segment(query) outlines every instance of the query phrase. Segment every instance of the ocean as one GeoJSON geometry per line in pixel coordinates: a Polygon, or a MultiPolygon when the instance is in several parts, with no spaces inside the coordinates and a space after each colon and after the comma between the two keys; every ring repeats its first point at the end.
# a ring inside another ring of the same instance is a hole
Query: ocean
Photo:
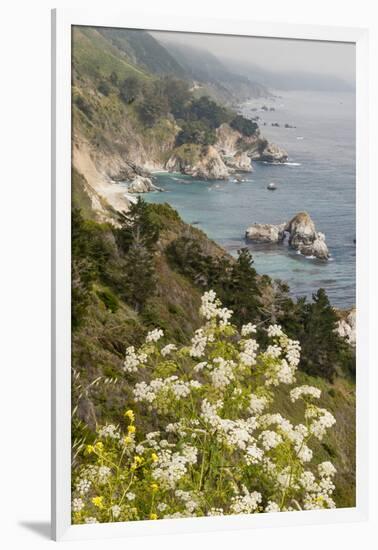
{"type": "Polygon", "coordinates": [[[310,296],[321,287],[325,288],[333,306],[347,308],[355,305],[355,109],[355,97],[354,93],[326,92],[277,92],[275,98],[252,100],[242,105],[241,110],[246,117],[259,116],[260,131],[266,138],[287,150],[290,159],[286,165],[276,165],[254,162],[254,172],[241,175],[247,180],[242,183],[219,181],[200,181],[180,174],[156,173],[157,184],[166,191],[143,194],[146,201],[156,203],[168,202],[177,210],[185,221],[196,225],[232,254],[236,255],[238,249],[246,245],[252,251],[256,271],[287,282],[293,296],[310,296]],[[244,238],[245,230],[253,223],[283,223],[300,211],[308,211],[318,231],[324,232],[331,257],[328,263],[303,257],[281,245],[258,245],[246,244],[244,238]],[[278,187],[274,192],[266,189],[271,181],[278,187]],[[260,110],[263,105],[275,110],[260,110]],[[296,128],[283,128],[286,123],[296,128]],[[278,122],[279,127],[270,125],[278,122]]]}

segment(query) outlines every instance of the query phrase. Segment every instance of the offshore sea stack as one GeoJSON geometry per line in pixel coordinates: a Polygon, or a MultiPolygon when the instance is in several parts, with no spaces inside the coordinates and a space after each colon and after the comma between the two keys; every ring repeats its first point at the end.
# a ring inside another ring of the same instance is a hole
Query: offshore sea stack
{"type": "Polygon", "coordinates": [[[329,253],[324,234],[316,231],[315,224],[307,212],[299,212],[289,222],[276,225],[272,224],[252,224],[246,231],[245,237],[247,241],[258,243],[286,244],[291,248],[308,257],[314,257],[321,260],[328,260],[329,253]]]}

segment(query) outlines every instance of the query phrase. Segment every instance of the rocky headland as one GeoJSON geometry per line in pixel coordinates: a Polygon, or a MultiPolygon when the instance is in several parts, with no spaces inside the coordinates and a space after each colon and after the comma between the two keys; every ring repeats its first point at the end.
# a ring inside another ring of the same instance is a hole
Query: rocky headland
{"type": "Polygon", "coordinates": [[[198,178],[206,180],[216,179],[227,180],[236,172],[253,172],[252,160],[274,163],[283,163],[287,161],[288,155],[286,151],[262,137],[258,129],[253,136],[246,136],[234,129],[228,123],[223,123],[216,131],[216,141],[214,145],[185,144],[175,149],[165,164],[164,168],[171,172],[178,172],[198,178]]]}
{"type": "Polygon", "coordinates": [[[320,232],[316,231],[315,224],[307,212],[299,212],[290,221],[279,224],[265,224],[255,223],[247,228],[245,236],[247,241],[259,243],[284,244],[297,251],[301,254],[308,257],[314,257],[321,260],[328,260],[329,253],[324,234],[320,232]]]}

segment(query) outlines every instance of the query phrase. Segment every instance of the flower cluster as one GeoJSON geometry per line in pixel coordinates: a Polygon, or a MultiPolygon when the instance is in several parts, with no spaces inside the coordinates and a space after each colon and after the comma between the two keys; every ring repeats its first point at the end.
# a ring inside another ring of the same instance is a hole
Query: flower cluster
{"type": "Polygon", "coordinates": [[[164,337],[162,329],[151,330],[139,350],[127,347],[124,365],[125,378],[130,389],[127,410],[121,413],[119,423],[99,426],[95,438],[86,445],[81,461],[73,472],[72,514],[74,523],[87,523],[201,516],[305,510],[334,507],[335,468],[329,460],[316,464],[313,441],[322,439],[335,422],[334,415],[314,402],[322,397],[320,389],[309,385],[294,386],[300,357],[299,343],[287,337],[279,325],[271,325],[266,329],[268,344],[262,350],[257,340],[256,325],[244,324],[240,332],[230,323],[232,312],[223,307],[212,290],[203,295],[200,312],[205,321],[203,326],[196,331],[188,347],[160,341],[164,337]],[[288,419],[282,413],[282,397],[297,413],[288,419]]]}

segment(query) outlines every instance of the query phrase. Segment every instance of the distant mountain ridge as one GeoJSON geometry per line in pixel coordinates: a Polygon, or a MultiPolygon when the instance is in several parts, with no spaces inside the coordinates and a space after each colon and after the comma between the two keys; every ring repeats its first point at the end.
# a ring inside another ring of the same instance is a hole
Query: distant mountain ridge
{"type": "Polygon", "coordinates": [[[284,72],[272,71],[254,63],[248,63],[231,59],[225,59],[223,62],[225,66],[236,71],[239,74],[247,77],[252,74],[261,85],[270,89],[283,90],[323,91],[354,91],[355,87],[349,82],[333,75],[321,75],[310,71],[288,71],[284,72]]]}
{"type": "Polygon", "coordinates": [[[266,97],[270,95],[267,87],[254,80],[250,75],[246,75],[234,70],[232,66],[228,67],[217,57],[210,52],[203,49],[191,47],[170,41],[161,42],[165,48],[176,61],[185,69],[185,73],[198,83],[202,83],[208,86],[212,90],[215,95],[219,94],[219,99],[226,101],[242,101],[254,97],[266,97]]]}

